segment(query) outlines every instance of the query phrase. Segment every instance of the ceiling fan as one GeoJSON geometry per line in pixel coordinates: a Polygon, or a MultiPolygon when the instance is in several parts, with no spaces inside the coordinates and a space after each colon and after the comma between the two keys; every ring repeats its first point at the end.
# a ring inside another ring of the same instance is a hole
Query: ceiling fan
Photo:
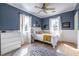
{"type": "Polygon", "coordinates": [[[55,10],[55,8],[48,8],[48,3],[43,3],[43,6],[41,7],[36,6],[34,7],[39,9],[41,10],[36,13],[38,14],[43,11],[43,12],[47,14],[48,12],[47,11],[57,12],[55,10]]]}

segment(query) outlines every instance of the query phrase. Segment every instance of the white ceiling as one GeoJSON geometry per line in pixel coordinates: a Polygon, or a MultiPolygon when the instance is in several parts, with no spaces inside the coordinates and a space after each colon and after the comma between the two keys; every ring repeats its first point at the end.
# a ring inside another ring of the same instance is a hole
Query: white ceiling
{"type": "Polygon", "coordinates": [[[43,12],[42,12],[38,14],[37,13],[40,9],[34,7],[37,6],[42,7],[43,4],[41,3],[7,3],[10,5],[25,11],[31,14],[41,18],[47,17],[58,14],[70,11],[74,10],[74,9],[76,5],[76,3],[50,3],[49,2],[48,7],[55,8],[55,11],[57,12],[51,12],[53,13],[49,12],[50,13],[46,14],[43,12]]]}

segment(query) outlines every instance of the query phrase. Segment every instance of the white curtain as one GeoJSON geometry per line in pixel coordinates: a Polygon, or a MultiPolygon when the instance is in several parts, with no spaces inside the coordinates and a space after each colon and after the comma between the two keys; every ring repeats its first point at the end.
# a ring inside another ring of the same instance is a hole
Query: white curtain
{"type": "Polygon", "coordinates": [[[25,41],[31,42],[31,16],[27,16],[23,14],[20,14],[20,28],[22,40],[22,44],[24,44],[25,41]]]}
{"type": "Polygon", "coordinates": [[[60,17],[56,17],[58,18],[51,18],[49,21],[49,26],[50,32],[52,35],[51,44],[52,42],[53,47],[55,47],[56,46],[58,41],[60,37],[61,27],[61,25],[60,20],[61,22],[60,17]]]}
{"type": "Polygon", "coordinates": [[[60,17],[56,17],[58,18],[50,18],[49,23],[49,25],[50,33],[55,36],[55,35],[59,35],[59,33],[61,30],[61,25],[60,21],[61,23],[60,17]]]}

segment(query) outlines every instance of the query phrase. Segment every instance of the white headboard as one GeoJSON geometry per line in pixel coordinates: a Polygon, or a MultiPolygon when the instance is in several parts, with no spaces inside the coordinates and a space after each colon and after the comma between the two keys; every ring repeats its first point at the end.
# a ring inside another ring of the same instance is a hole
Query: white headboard
{"type": "Polygon", "coordinates": [[[42,31],[41,27],[32,27],[32,30],[35,31],[42,31]]]}

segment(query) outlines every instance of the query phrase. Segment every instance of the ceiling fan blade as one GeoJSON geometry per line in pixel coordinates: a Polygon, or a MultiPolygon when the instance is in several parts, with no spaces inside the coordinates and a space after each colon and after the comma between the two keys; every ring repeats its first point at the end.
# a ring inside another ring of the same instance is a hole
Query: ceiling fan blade
{"type": "Polygon", "coordinates": [[[47,10],[55,10],[55,8],[44,8],[47,10]]]}
{"type": "Polygon", "coordinates": [[[43,10],[41,9],[40,11],[35,14],[38,14],[43,10]]]}
{"type": "Polygon", "coordinates": [[[35,6],[35,8],[37,8],[41,9],[41,7],[35,6]]]}

